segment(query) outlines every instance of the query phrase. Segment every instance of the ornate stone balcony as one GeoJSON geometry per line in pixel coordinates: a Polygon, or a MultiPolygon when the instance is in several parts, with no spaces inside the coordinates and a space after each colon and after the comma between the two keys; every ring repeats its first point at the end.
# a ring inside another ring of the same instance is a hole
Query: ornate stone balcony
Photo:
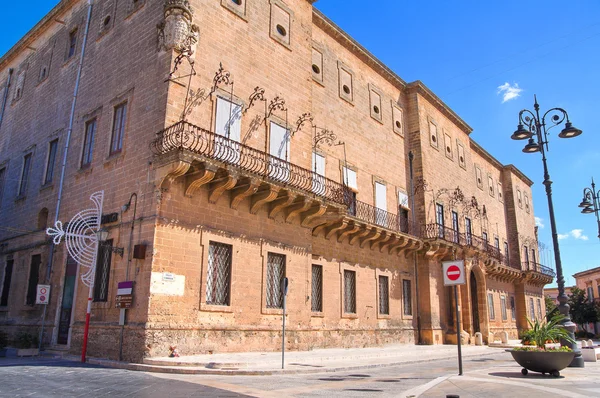
{"type": "Polygon", "coordinates": [[[250,197],[251,202],[250,211],[255,215],[263,206],[268,206],[269,217],[274,217],[284,211],[286,222],[291,222],[295,217],[299,217],[303,226],[310,227],[315,219],[328,213],[335,215],[344,214],[347,210],[343,185],[303,168],[246,145],[219,135],[185,121],[181,121],[157,133],[157,137],[151,143],[151,149],[156,156],[154,166],[156,170],[158,182],[163,189],[165,183],[179,178],[184,180],[186,196],[193,196],[202,186],[209,185],[209,201],[214,204],[227,191],[231,192],[231,207],[236,209],[244,199],[250,197]]]}
{"type": "Polygon", "coordinates": [[[551,283],[556,275],[554,270],[548,267],[547,267],[535,262],[529,261],[522,263],[522,270],[524,275],[531,283],[542,286],[551,283]]]}

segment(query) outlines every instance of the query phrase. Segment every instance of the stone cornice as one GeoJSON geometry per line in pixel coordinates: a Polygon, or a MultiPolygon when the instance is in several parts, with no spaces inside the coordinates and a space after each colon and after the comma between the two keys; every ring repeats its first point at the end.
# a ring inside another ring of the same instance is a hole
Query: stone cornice
{"type": "Polygon", "coordinates": [[[374,70],[396,87],[402,91],[406,86],[406,82],[403,80],[389,68],[338,26],[318,10],[313,7],[313,23],[328,34],[339,43],[350,51],[374,70]]]}
{"type": "Polygon", "coordinates": [[[418,80],[408,84],[406,87],[406,92],[411,93],[418,93],[430,102],[443,114],[467,134],[472,133],[472,128],[465,122],[449,107],[438,97],[423,83],[418,80]]]}
{"type": "Polygon", "coordinates": [[[528,178],[528,177],[512,164],[507,165],[503,167],[510,171],[514,174],[529,186],[531,187],[534,183],[531,179],[528,178]]]}
{"type": "Polygon", "coordinates": [[[578,278],[579,278],[592,274],[600,272],[600,267],[596,267],[585,271],[583,271],[573,274],[573,277],[578,278]]]}
{"type": "Polygon", "coordinates": [[[495,158],[475,141],[471,138],[470,140],[471,148],[476,152],[483,157],[500,170],[504,169],[504,165],[495,158]]]}
{"type": "Polygon", "coordinates": [[[23,50],[27,48],[30,44],[43,34],[48,27],[53,23],[55,18],[66,10],[70,8],[80,0],[62,0],[47,14],[27,33],[11,48],[0,58],[0,71],[23,50]]]}

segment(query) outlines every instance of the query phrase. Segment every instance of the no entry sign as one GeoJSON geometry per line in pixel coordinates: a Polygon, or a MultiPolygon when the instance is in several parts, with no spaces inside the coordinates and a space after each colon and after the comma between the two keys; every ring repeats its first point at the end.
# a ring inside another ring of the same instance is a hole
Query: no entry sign
{"type": "Polygon", "coordinates": [[[447,261],[442,263],[443,267],[444,286],[462,285],[466,283],[465,279],[464,260],[457,260],[455,261],[447,261]]]}

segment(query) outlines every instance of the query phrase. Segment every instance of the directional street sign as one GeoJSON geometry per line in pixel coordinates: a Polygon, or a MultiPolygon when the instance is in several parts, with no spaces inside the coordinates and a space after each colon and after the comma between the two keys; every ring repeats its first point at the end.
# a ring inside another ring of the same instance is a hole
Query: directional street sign
{"type": "Polygon", "coordinates": [[[455,261],[447,261],[442,263],[443,269],[444,285],[446,286],[461,285],[466,283],[465,277],[464,260],[457,260],[455,261]]]}

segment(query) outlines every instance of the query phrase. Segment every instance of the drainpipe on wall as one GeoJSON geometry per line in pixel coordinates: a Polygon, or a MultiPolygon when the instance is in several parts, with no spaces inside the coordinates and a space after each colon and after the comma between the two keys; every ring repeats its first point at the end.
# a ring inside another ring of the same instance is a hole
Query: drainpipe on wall
{"type": "MultiPolygon", "coordinates": [[[[414,292],[416,292],[415,309],[417,317],[417,334],[418,344],[421,345],[422,344],[421,331],[421,323],[419,303],[418,286],[418,265],[417,252],[413,253],[414,262],[415,284],[414,292]]],[[[415,228],[416,224],[415,192],[414,191],[413,163],[414,156],[413,151],[409,151],[408,158],[409,156],[409,168],[410,182],[411,204],[412,212],[411,216],[412,220],[413,228],[415,228]]]]}
{"type": "MultiPolygon", "coordinates": [[[[86,46],[94,0],[88,0],[88,9],[87,18],[80,57],[75,84],[68,128],[67,133],[58,191],[57,203],[54,220],[54,225],[58,222],[65,174],[69,145],[73,127],[75,110],[80,83],[86,46]]],[[[51,242],[46,277],[46,282],[50,281],[52,271],[54,256],[55,245],[51,242]]],[[[42,322],[39,340],[39,348],[41,351],[46,315],[47,304],[45,305],[42,317],[42,322]]]]}
{"type": "Polygon", "coordinates": [[[2,107],[0,110],[0,127],[1,127],[4,116],[6,105],[8,99],[8,95],[11,83],[13,71],[13,68],[10,68],[8,72],[9,72],[6,89],[3,98],[2,103],[2,107]]]}

